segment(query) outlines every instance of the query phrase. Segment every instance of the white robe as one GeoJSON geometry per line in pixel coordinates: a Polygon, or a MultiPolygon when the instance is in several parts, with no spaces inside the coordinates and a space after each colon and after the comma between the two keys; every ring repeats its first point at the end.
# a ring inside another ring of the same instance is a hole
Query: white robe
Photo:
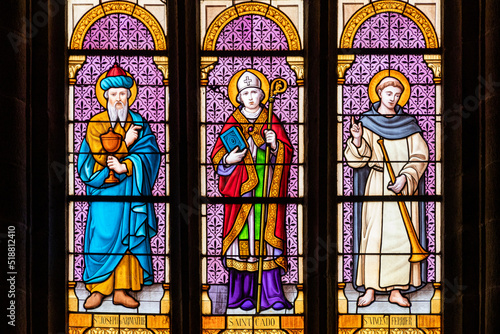
{"type": "MultiPolygon", "coordinates": [[[[362,209],[362,221],[358,267],[356,282],[357,286],[362,286],[380,291],[389,291],[393,289],[408,289],[409,285],[416,286],[421,285],[420,263],[412,263],[408,261],[411,248],[400,210],[396,201],[390,202],[364,202],[362,209]]],[[[384,144],[396,176],[405,175],[407,182],[402,191],[402,195],[418,195],[418,182],[426,168],[429,155],[427,145],[419,132],[407,137],[396,140],[384,139],[384,144]]],[[[380,137],[368,129],[363,127],[362,145],[358,148],[353,144],[352,137],[348,139],[345,154],[348,165],[353,168],[361,168],[368,164],[371,169],[367,181],[365,191],[365,196],[397,196],[393,191],[387,189],[390,179],[381,148],[377,141],[380,137]]],[[[418,236],[420,229],[419,222],[418,201],[405,203],[418,236]]]]}

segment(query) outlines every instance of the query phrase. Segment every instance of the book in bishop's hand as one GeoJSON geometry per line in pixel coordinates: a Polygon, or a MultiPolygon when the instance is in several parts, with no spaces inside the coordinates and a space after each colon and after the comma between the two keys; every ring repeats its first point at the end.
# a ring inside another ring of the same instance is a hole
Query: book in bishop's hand
{"type": "Polygon", "coordinates": [[[221,140],[225,147],[227,151],[227,152],[231,152],[235,147],[239,147],[238,151],[241,151],[247,148],[247,143],[241,131],[238,127],[234,126],[233,126],[220,135],[221,140]]]}

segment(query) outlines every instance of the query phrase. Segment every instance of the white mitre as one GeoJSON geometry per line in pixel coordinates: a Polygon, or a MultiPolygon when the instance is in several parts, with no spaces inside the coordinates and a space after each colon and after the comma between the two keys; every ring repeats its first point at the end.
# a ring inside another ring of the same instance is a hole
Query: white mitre
{"type": "Polygon", "coordinates": [[[247,71],[242,74],[238,80],[237,84],[238,92],[240,92],[243,90],[247,88],[257,88],[261,89],[261,82],[258,77],[254,74],[248,71],[247,71]]]}

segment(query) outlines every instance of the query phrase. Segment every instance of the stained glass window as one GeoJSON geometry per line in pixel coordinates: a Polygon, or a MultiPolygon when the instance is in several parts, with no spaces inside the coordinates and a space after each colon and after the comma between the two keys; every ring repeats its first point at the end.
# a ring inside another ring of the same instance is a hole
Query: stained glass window
{"type": "Polygon", "coordinates": [[[206,203],[202,207],[201,227],[202,239],[202,327],[204,333],[221,332],[242,333],[271,330],[277,333],[304,332],[303,264],[302,234],[303,224],[304,168],[305,157],[304,144],[303,86],[304,82],[302,38],[303,4],[302,0],[262,1],[244,2],[200,0],[202,47],[201,70],[201,110],[200,114],[201,148],[200,153],[201,191],[206,203]]]}
{"type": "Polygon", "coordinates": [[[399,331],[407,333],[441,332],[441,96],[440,1],[398,1],[394,0],[356,1],[340,0],[338,10],[339,35],[337,120],[338,124],[337,170],[338,180],[338,315],[339,333],[357,330],[361,333],[390,333],[399,331]]]}
{"type": "Polygon", "coordinates": [[[69,191],[68,196],[68,289],[69,331],[93,333],[124,331],[128,333],[163,332],[167,332],[170,326],[169,279],[169,151],[168,112],[168,67],[166,29],[166,7],[162,0],[119,1],[68,1],[69,106],[67,118],[68,124],[69,191]]]}

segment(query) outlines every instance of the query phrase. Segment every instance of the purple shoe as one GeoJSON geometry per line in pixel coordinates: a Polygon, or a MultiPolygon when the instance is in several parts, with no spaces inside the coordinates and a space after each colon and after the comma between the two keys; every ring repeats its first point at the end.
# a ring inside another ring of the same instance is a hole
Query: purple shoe
{"type": "Polygon", "coordinates": [[[255,307],[251,301],[250,300],[247,300],[241,305],[241,309],[246,310],[244,311],[250,310],[254,308],[255,308],[255,307]]]}
{"type": "Polygon", "coordinates": [[[275,310],[280,310],[285,309],[285,305],[283,303],[279,302],[276,303],[271,307],[275,310]]]}

